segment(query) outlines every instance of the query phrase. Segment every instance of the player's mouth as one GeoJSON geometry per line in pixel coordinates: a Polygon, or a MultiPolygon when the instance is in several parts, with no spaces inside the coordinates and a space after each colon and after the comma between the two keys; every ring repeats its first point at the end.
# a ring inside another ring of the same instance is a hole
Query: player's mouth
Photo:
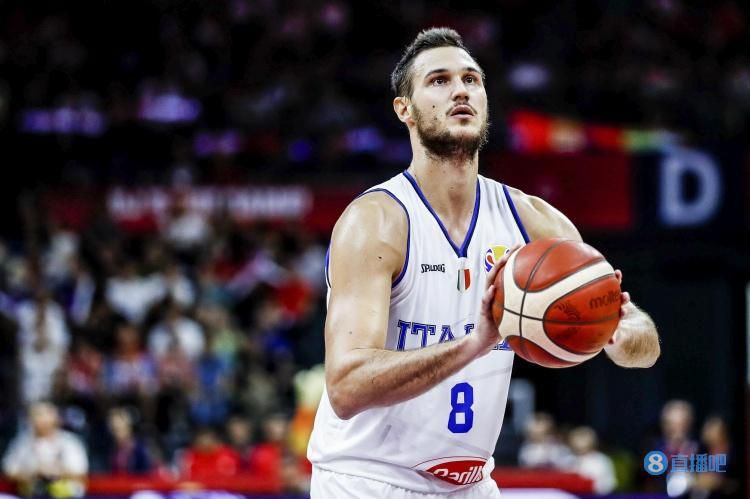
{"type": "Polygon", "coordinates": [[[449,115],[453,117],[462,118],[470,118],[475,116],[474,109],[467,105],[456,105],[451,111],[449,115]]]}

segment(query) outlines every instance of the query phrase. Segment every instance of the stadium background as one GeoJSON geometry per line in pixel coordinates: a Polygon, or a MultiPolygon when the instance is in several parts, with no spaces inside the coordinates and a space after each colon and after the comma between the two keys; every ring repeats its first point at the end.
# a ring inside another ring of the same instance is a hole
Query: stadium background
{"type": "MultiPolygon", "coordinates": [[[[252,454],[234,480],[237,493],[304,493],[305,465],[296,460],[310,415],[310,389],[323,356],[324,287],[321,263],[333,221],[357,192],[404,169],[411,158],[407,135],[392,114],[388,77],[404,46],[424,27],[445,25],[457,28],[486,72],[492,123],[490,143],[480,156],[481,173],[540,196],[561,209],[625,276],[624,286],[659,325],[663,355],[655,367],[641,371],[620,370],[602,356],[576,368],[553,372],[516,361],[513,392],[496,456],[501,467],[516,467],[524,428],[534,411],[550,413],[561,433],[576,425],[590,425],[599,435],[600,448],[616,459],[623,491],[665,493],[664,478],[649,479],[642,470],[643,456],[659,444],[661,407],[670,399],[688,400],[695,412],[692,434],[699,441],[701,424],[714,414],[727,421],[731,437],[730,470],[740,483],[746,474],[748,357],[750,181],[748,113],[750,109],[749,9],[741,1],[613,1],[379,2],[235,0],[160,2],[0,2],[0,132],[3,154],[0,278],[3,324],[0,369],[0,451],[23,425],[25,403],[36,398],[51,399],[61,410],[65,426],[86,441],[92,478],[112,472],[106,436],[109,409],[126,406],[151,454],[149,473],[167,489],[191,478],[183,460],[199,428],[214,427],[222,439],[228,417],[245,418],[253,428],[252,454]],[[30,311],[43,308],[64,341],[50,347],[49,362],[25,361],[30,311]],[[143,368],[136,388],[116,375],[118,362],[139,341],[143,368]],[[167,325],[180,322],[191,340],[175,349],[167,325]],[[292,436],[268,440],[275,423],[292,436]]],[[[123,493],[140,479],[108,477],[97,494],[123,493]]]]}

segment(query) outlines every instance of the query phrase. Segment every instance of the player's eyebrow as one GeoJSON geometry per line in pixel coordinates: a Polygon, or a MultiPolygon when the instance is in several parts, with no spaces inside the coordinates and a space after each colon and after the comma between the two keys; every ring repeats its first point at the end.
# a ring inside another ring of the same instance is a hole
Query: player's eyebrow
{"type": "MultiPolygon", "coordinates": [[[[448,73],[450,70],[446,68],[438,68],[430,71],[424,76],[424,80],[435,74],[448,73]]],[[[484,79],[484,73],[480,70],[472,66],[466,66],[459,71],[463,71],[474,72],[478,74],[484,79]]]]}

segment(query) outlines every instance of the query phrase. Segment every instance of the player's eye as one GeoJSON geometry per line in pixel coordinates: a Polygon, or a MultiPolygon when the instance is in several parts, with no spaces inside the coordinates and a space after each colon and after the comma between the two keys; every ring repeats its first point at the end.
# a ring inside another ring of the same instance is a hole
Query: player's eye
{"type": "Polygon", "coordinates": [[[436,77],[438,78],[434,78],[431,83],[434,85],[441,85],[445,84],[447,80],[445,78],[441,77],[436,77]]]}
{"type": "Polygon", "coordinates": [[[472,75],[467,75],[464,79],[465,82],[467,83],[474,84],[478,83],[478,78],[472,75]]]}

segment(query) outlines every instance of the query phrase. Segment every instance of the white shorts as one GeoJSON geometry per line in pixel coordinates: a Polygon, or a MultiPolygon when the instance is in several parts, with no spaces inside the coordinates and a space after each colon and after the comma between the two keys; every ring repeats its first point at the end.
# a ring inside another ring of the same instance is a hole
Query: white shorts
{"type": "Polygon", "coordinates": [[[409,490],[383,482],[362,477],[333,472],[314,467],[312,475],[311,490],[311,499],[500,499],[501,495],[497,485],[494,480],[488,479],[474,485],[447,494],[429,493],[423,493],[409,490]]]}

